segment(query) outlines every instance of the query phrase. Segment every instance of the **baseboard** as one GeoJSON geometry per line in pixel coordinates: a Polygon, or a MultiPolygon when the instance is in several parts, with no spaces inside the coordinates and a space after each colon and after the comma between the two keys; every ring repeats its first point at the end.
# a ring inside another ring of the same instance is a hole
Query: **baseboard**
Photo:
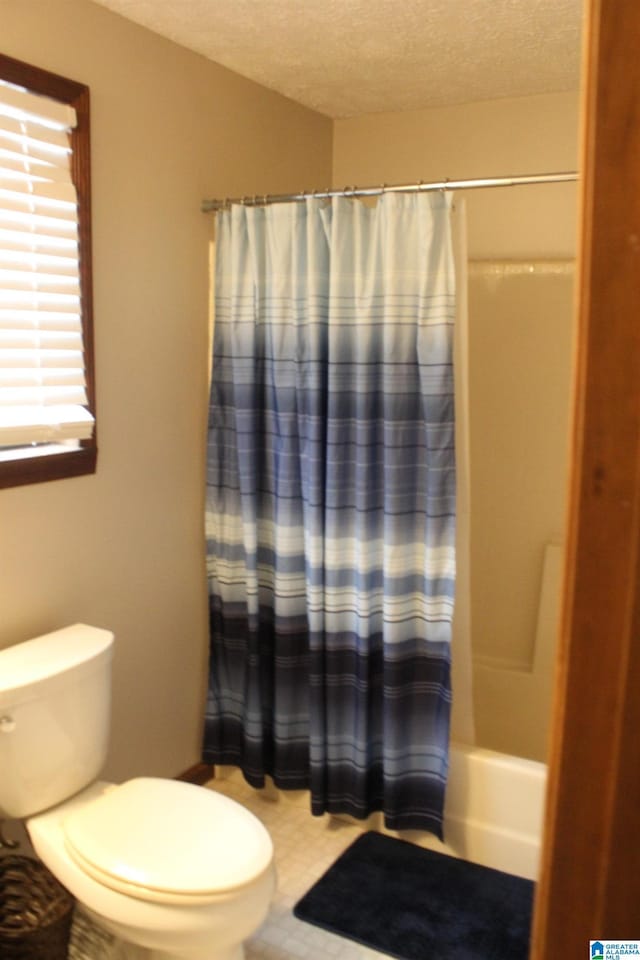
{"type": "Polygon", "coordinates": [[[213,765],[199,763],[189,768],[175,777],[175,779],[199,785],[202,785],[213,779],[215,774],[213,765]]]}

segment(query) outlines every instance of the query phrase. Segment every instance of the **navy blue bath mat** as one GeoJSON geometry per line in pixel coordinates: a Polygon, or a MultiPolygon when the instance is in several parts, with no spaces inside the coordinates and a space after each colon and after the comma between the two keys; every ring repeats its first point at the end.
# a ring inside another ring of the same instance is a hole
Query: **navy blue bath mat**
{"type": "Polygon", "coordinates": [[[410,843],[369,831],[358,838],[295,906],[294,913],[298,918],[403,960],[527,960],[533,897],[533,882],[430,851],[410,843]]]}

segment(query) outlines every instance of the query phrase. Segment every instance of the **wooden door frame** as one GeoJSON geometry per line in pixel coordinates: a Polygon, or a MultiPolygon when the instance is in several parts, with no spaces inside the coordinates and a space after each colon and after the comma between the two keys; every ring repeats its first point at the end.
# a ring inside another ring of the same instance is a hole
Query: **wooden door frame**
{"type": "Polygon", "coordinates": [[[589,939],[640,939],[640,608],[639,532],[640,528],[640,3],[636,0],[587,0],[587,32],[583,94],[582,211],[573,449],[562,622],[559,649],[542,866],[535,909],[530,960],[587,960],[589,939]]]}

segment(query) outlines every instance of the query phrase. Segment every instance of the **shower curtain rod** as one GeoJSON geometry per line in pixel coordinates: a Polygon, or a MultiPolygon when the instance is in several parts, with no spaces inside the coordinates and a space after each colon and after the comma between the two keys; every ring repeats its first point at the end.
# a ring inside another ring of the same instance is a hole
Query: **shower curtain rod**
{"type": "Polygon", "coordinates": [[[214,212],[224,209],[233,204],[239,204],[247,206],[255,206],[312,199],[327,199],[337,197],[354,197],[379,196],[385,193],[424,192],[486,188],[575,181],[579,178],[576,171],[554,173],[454,180],[448,179],[438,181],[396,185],[383,185],[372,187],[346,187],[341,190],[326,189],[292,194],[250,196],[234,198],[203,200],[201,208],[202,212],[214,212]]]}

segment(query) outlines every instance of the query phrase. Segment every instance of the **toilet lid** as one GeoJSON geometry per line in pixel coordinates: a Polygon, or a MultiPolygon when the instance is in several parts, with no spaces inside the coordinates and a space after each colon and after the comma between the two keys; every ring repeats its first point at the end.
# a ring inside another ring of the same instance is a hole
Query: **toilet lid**
{"type": "Polygon", "coordinates": [[[168,903],[203,902],[251,883],[270,867],[273,850],[268,832],[254,815],[234,801],[218,793],[183,782],[151,778],[137,778],[110,790],[93,801],[71,813],[64,823],[65,841],[70,854],[87,873],[108,887],[141,899],[168,903]]]}

